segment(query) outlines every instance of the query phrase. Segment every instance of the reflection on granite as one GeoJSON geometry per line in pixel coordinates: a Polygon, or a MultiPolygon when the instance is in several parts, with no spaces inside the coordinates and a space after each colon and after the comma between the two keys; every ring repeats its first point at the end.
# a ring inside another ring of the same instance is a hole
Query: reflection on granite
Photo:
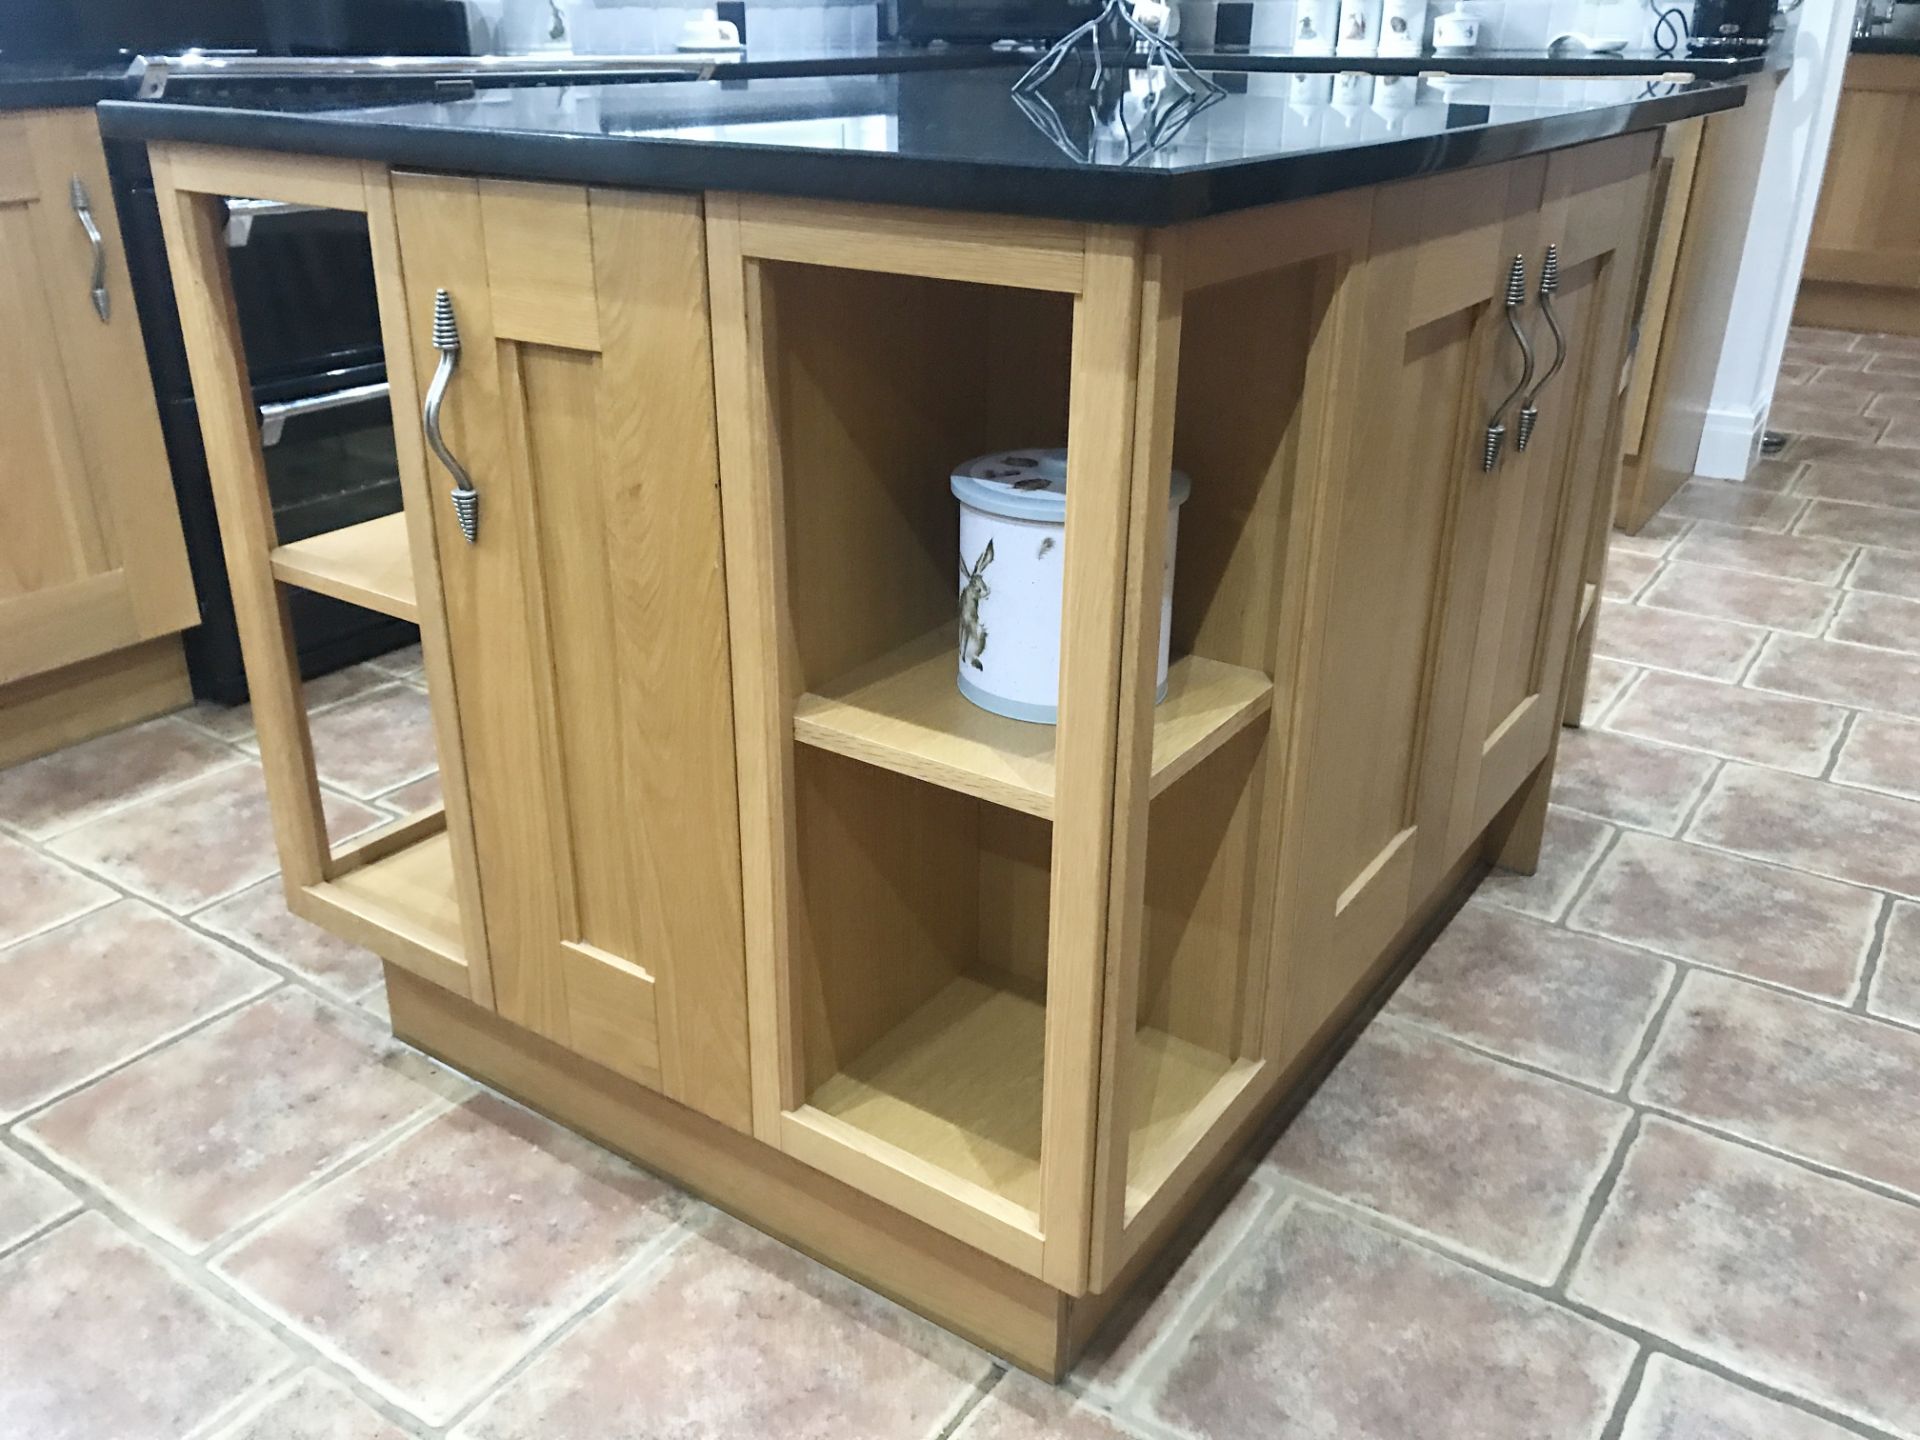
{"type": "Polygon", "coordinates": [[[901,74],[497,90],[460,101],[295,115],[156,104],[109,103],[100,110],[107,134],[336,155],[483,174],[676,189],[720,189],[1152,225],[1517,156],[1653,127],[1744,103],[1742,81],[1212,73],[1224,95],[1156,147],[1139,155],[1122,145],[1087,156],[1062,149],[1015,104],[1004,70],[949,70],[901,74]]]}

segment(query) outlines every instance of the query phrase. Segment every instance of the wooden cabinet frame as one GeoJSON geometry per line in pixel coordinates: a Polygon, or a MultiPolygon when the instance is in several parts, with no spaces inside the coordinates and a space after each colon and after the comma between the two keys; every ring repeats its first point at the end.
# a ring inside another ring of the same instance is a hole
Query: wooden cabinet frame
{"type": "Polygon", "coordinates": [[[327,535],[281,547],[276,533],[227,258],[223,196],[243,196],[357,212],[367,215],[385,341],[400,354],[411,341],[391,193],[386,167],[172,145],[152,147],[152,168],[215,496],[288,908],[373,950],[389,962],[484,1005],[492,1005],[492,984],[476,874],[457,712],[453,706],[445,613],[433,535],[417,390],[406,366],[393,367],[390,379],[404,509],[404,522],[376,521],[354,549],[327,535]],[[286,585],[320,589],[420,623],[445,802],[336,846],[327,834],[285,595],[286,585]]]}

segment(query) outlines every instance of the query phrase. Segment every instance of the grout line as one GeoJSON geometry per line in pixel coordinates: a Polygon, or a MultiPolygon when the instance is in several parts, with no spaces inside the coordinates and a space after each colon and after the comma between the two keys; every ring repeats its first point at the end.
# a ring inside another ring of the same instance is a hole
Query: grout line
{"type": "Polygon", "coordinates": [[[1888,893],[1883,895],[1883,903],[1876,922],[1875,931],[1865,956],[1857,983],[1857,994],[1848,1009],[1867,1016],[1872,987],[1883,955],[1894,906],[1894,897],[1888,893]]]}
{"type": "Polygon", "coordinates": [[[1652,1352],[1643,1346],[1636,1353],[1615,1403],[1596,1440],[1619,1440],[1623,1433],[1626,1422],[1638,1398],[1644,1382],[1644,1376],[1652,1352]]]}
{"type": "MultiPolygon", "coordinates": [[[[26,932],[0,943],[0,953],[45,937],[72,923],[88,918],[126,898],[122,893],[116,892],[89,904],[84,908],[48,922],[37,929],[26,932]]],[[[93,881],[94,877],[82,871],[75,872],[85,879],[93,881]]],[[[51,857],[36,853],[36,858],[47,859],[51,857]]]]}
{"type": "Polygon", "coordinates": [[[1825,762],[1817,778],[1822,782],[1834,783],[1834,772],[1861,712],[1856,709],[1848,709],[1825,762]]]}
{"type": "Polygon", "coordinates": [[[68,836],[81,829],[101,821],[119,816],[136,807],[152,801],[164,800],[198,783],[239,768],[251,761],[257,765],[257,759],[235,751],[231,756],[179,781],[167,783],[129,797],[120,797],[104,808],[87,813],[71,824],[62,824],[60,828],[42,833],[34,833],[23,829],[18,832],[37,846],[43,847],[50,841],[68,836]]]}
{"type": "Polygon", "coordinates": [[[934,1440],[947,1440],[957,1434],[973,1413],[1010,1373],[1003,1363],[995,1360],[987,1376],[976,1384],[954,1412],[934,1433],[934,1440]]]}
{"type": "Polygon", "coordinates": [[[1681,840],[1686,836],[1712,793],[1732,761],[1724,758],[1718,761],[1688,805],[1679,826],[1667,838],[1681,840]]]}

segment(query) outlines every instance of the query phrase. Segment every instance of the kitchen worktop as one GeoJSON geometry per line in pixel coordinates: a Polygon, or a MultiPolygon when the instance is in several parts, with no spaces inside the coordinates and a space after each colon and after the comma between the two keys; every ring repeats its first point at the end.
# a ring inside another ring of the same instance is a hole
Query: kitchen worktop
{"type": "Polygon", "coordinates": [[[1375,74],[1403,75],[1443,72],[1463,76],[1511,76],[1545,78],[1611,78],[1668,74],[1727,79],[1753,74],[1781,62],[1773,53],[1748,56],[1694,56],[1643,49],[1613,54],[1549,55],[1539,50],[1480,50],[1457,56],[1422,55],[1407,57],[1304,56],[1279,48],[1224,47],[1189,55],[1200,67],[1219,70],[1336,72],[1360,69],[1375,74]]]}
{"type": "Polygon", "coordinates": [[[1508,78],[1443,79],[1214,72],[1223,92],[1217,102],[1150,142],[1136,110],[1132,145],[1105,134],[1089,159],[1072,147],[1085,139],[1062,121],[1060,143],[1047,132],[1053,117],[1028,113],[1011,95],[1005,70],[951,70],[900,74],[499,90],[455,102],[294,114],[144,102],[112,102],[101,106],[103,132],[116,138],[174,140],[364,159],[467,173],[637,187],[742,191],[1129,224],[1163,224],[1448,169],[1484,164],[1658,126],[1743,104],[1744,81],[1508,78]]]}
{"type": "Polygon", "coordinates": [[[89,106],[109,97],[125,94],[126,64],[104,65],[62,61],[0,61],[0,111],[8,110],[89,106]]]}

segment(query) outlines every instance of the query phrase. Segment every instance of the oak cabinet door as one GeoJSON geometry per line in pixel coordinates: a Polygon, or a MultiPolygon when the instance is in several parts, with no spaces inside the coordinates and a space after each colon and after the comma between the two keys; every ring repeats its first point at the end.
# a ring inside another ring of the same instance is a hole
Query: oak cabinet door
{"type": "Polygon", "coordinates": [[[1536,416],[1526,449],[1517,448],[1518,412],[1508,455],[1482,483],[1493,499],[1485,586],[1474,625],[1472,665],[1446,863],[1462,855],[1549,754],[1561,720],[1561,697],[1581,595],[1582,562],[1596,507],[1605,507],[1619,459],[1620,377],[1654,147],[1651,137],[1635,136],[1557,153],[1549,159],[1537,239],[1526,253],[1528,301],[1521,313],[1537,354],[1534,380],[1519,403],[1532,399],[1536,416]],[[1549,256],[1557,275],[1556,289],[1542,291],[1549,256]]]}
{"type": "Polygon", "coordinates": [[[198,613],[104,158],[91,110],[0,114],[0,424],[0,488],[7,522],[0,529],[0,685],[195,625],[198,613]],[[85,225],[83,210],[98,234],[97,248],[85,225]]]}
{"type": "Polygon", "coordinates": [[[462,535],[445,467],[433,460],[434,518],[496,1005],[502,1017],[741,1130],[750,1125],[738,826],[701,201],[697,198],[401,174],[393,187],[422,394],[442,357],[429,343],[437,289],[448,293],[461,347],[440,415],[444,440],[479,494],[476,539],[462,535]]]}
{"type": "Polygon", "coordinates": [[[1306,630],[1318,648],[1306,708],[1312,729],[1302,754],[1303,804],[1296,820],[1293,985],[1285,1026],[1287,1052],[1296,1053],[1361,985],[1429,888],[1451,806],[1454,756],[1462,726],[1473,626],[1457,617],[1478,605],[1491,511],[1482,457],[1488,418],[1519,372],[1502,304],[1512,256],[1533,221],[1542,172],[1540,162],[1521,162],[1391,186],[1377,197],[1367,259],[1350,282],[1360,287],[1357,320],[1344,342],[1345,445],[1335,449],[1322,482],[1311,563],[1319,577],[1306,630]]]}
{"type": "Polygon", "coordinates": [[[1807,279],[1877,287],[1920,288],[1920,189],[1910,179],[1914,152],[1920,141],[1920,70],[1904,55],[1855,54],[1848,59],[1805,265],[1807,279]]]}

